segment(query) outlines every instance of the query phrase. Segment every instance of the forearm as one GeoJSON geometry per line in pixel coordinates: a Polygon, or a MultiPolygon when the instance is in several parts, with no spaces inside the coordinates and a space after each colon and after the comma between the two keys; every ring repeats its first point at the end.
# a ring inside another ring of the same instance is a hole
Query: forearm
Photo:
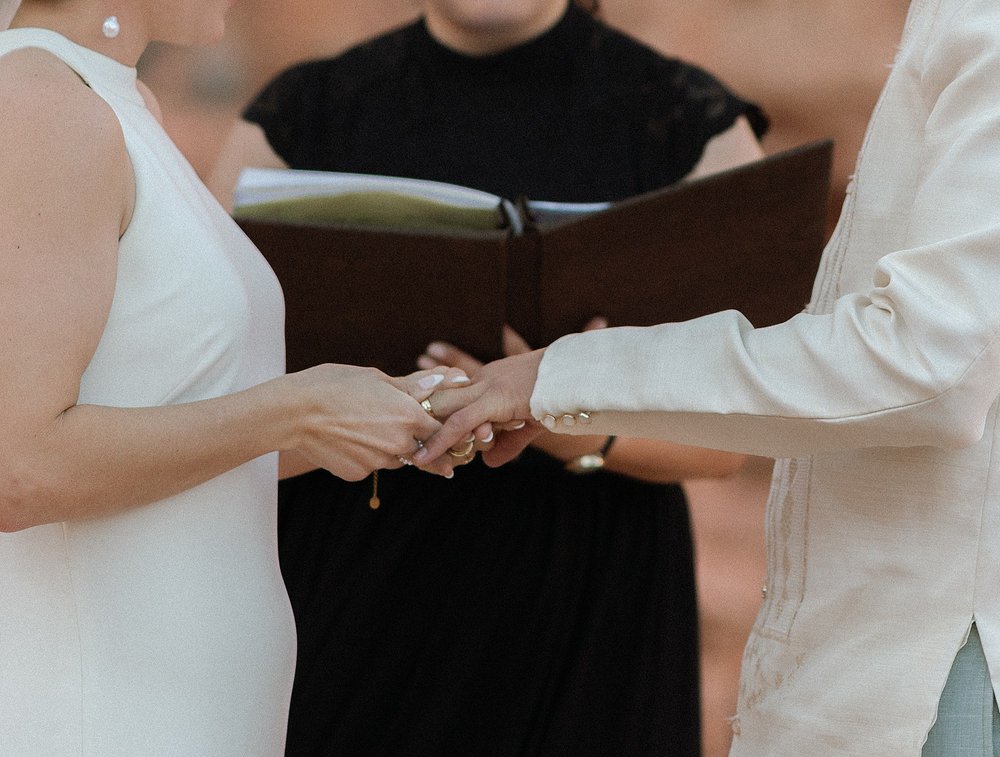
{"type": "Polygon", "coordinates": [[[986,409],[995,397],[996,366],[1000,363],[1000,345],[986,299],[966,295],[944,295],[934,306],[907,304],[906,309],[886,306],[859,295],[844,295],[828,315],[800,315],[778,326],[756,330],[732,311],[686,322],[642,329],[612,329],[567,337],[548,348],[531,401],[535,417],[592,410],[593,422],[587,433],[627,434],[771,457],[801,456],[827,450],[879,446],[963,446],[980,437],[986,409]],[[954,312],[980,306],[981,318],[954,312]],[[629,379],[622,380],[619,365],[629,365],[629,379]]]}
{"type": "Polygon", "coordinates": [[[606,458],[605,469],[654,483],[673,483],[695,478],[721,478],[734,474],[746,459],[746,455],[677,444],[658,440],[618,437],[606,458]]]}
{"type": "Polygon", "coordinates": [[[239,393],[195,403],[151,408],[118,408],[90,405],[73,405],[40,431],[9,441],[4,455],[6,476],[0,495],[3,530],[14,530],[44,523],[106,515],[152,502],[183,491],[266,453],[292,444],[294,412],[272,382],[239,393]]]}
{"type": "Polygon", "coordinates": [[[292,450],[281,452],[279,456],[278,476],[281,480],[294,477],[316,470],[318,466],[313,463],[303,456],[295,451],[292,450]]]}
{"type": "MultiPolygon", "coordinates": [[[[448,370],[393,379],[372,368],[327,364],[280,377],[232,395],[188,404],[148,408],[118,408],[76,404],[40,422],[43,412],[11,413],[10,433],[0,441],[0,530],[14,530],[42,523],[109,514],[166,497],[194,486],[271,451],[290,452],[300,471],[322,467],[347,480],[360,480],[375,469],[397,467],[416,449],[417,442],[437,431],[440,425],[418,404],[437,386],[466,381],[459,371],[448,370]]],[[[452,464],[446,461],[430,469],[449,476],[452,464]]]]}

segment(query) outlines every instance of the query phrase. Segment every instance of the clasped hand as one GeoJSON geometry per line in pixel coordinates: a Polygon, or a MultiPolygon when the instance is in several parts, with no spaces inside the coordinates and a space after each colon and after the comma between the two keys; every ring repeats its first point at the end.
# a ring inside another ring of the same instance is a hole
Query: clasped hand
{"type": "MultiPolygon", "coordinates": [[[[451,477],[455,467],[468,463],[480,452],[487,465],[499,466],[515,458],[545,430],[530,414],[530,401],[544,349],[533,350],[511,328],[504,328],[504,351],[507,357],[484,365],[454,346],[441,342],[433,343],[418,360],[420,371],[400,379],[381,378],[421,405],[423,420],[414,424],[412,414],[408,415],[404,436],[412,442],[410,449],[403,451],[398,438],[389,449],[394,459],[386,457],[384,445],[378,467],[395,467],[412,464],[430,472],[451,477]]],[[[585,330],[604,327],[604,319],[594,319],[585,330]]],[[[355,473],[361,473],[365,466],[363,462],[355,473]]]]}
{"type": "Polygon", "coordinates": [[[426,470],[438,470],[444,467],[471,443],[473,452],[480,451],[485,462],[492,466],[498,466],[514,458],[543,431],[541,426],[532,419],[529,404],[543,350],[532,350],[511,328],[504,328],[504,350],[508,357],[485,365],[451,345],[439,342],[432,344],[417,364],[427,371],[447,364],[461,370],[471,378],[470,382],[433,393],[430,399],[434,417],[445,424],[427,439],[413,457],[413,463],[426,470]]]}
{"type": "MultiPolygon", "coordinates": [[[[545,430],[531,417],[530,402],[544,349],[533,350],[511,327],[505,327],[503,337],[504,358],[485,365],[452,345],[440,342],[430,345],[426,353],[418,359],[418,366],[426,371],[448,366],[462,371],[471,378],[470,382],[446,392],[436,392],[430,398],[435,418],[444,422],[443,427],[428,438],[413,457],[413,463],[427,470],[439,470],[447,465],[447,453],[472,441],[488,466],[499,466],[513,459],[534,442],[544,451],[558,457],[554,438],[542,445],[539,437],[545,430]]],[[[606,328],[608,322],[602,317],[595,317],[585,326],[584,331],[606,328]]]]}

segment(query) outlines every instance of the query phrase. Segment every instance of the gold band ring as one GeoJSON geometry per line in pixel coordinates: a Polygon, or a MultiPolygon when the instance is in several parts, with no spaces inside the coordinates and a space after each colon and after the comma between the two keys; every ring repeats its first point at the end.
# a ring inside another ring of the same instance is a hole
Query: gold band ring
{"type": "Polygon", "coordinates": [[[463,458],[469,455],[473,451],[475,444],[475,437],[473,437],[464,443],[462,447],[450,448],[447,452],[452,456],[458,458],[463,458]]]}
{"type": "Polygon", "coordinates": [[[434,416],[433,408],[429,397],[420,402],[420,406],[432,417],[434,416]]]}

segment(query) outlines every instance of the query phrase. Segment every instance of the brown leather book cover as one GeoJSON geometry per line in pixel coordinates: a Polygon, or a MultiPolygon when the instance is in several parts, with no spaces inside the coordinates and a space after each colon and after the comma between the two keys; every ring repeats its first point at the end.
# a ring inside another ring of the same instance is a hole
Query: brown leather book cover
{"type": "Polygon", "coordinates": [[[415,360],[432,340],[445,339],[460,344],[471,353],[489,359],[501,356],[501,328],[507,312],[503,294],[507,289],[507,231],[456,233],[427,233],[333,226],[309,226],[240,220],[244,230],[272,265],[285,295],[286,366],[289,373],[324,362],[374,366],[394,376],[416,371],[415,360]]]}
{"type": "Polygon", "coordinates": [[[244,219],[238,222],[269,261],[283,287],[286,301],[287,369],[292,372],[324,361],[372,365],[397,376],[414,370],[416,358],[432,339],[448,340],[486,361],[500,356],[501,325],[508,322],[538,347],[580,328],[594,315],[606,315],[611,325],[647,325],[685,319],[728,308],[740,309],[757,327],[789,319],[807,304],[824,242],[832,143],[824,140],[765,158],[752,164],[634,197],[593,213],[557,221],[525,221],[524,230],[409,231],[338,225],[312,225],[244,219]]]}
{"type": "Polygon", "coordinates": [[[753,164],[631,198],[590,216],[540,229],[542,248],[538,278],[538,308],[533,343],[547,344],[563,334],[578,330],[594,315],[604,315],[611,326],[632,325],[643,326],[688,319],[725,309],[738,309],[757,327],[783,322],[803,309],[808,303],[825,240],[826,213],[833,142],[823,141],[765,158],[753,164]]]}

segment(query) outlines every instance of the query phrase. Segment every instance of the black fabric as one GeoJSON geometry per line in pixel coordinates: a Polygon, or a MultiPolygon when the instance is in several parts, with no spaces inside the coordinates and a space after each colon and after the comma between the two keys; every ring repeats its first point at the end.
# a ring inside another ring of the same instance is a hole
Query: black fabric
{"type": "Polygon", "coordinates": [[[574,476],[543,454],[530,452],[516,463],[495,471],[473,462],[449,481],[408,469],[380,473],[381,509],[370,511],[371,481],[353,485],[319,472],[283,482],[280,498],[280,553],[299,632],[298,662],[290,716],[287,755],[559,756],[698,755],[699,749],[697,630],[688,517],[678,489],[649,486],[613,475],[574,476]]]}
{"type": "MultiPolygon", "coordinates": [[[[379,757],[699,755],[697,630],[692,548],[686,503],[679,487],[649,485],[608,473],[577,477],[540,452],[530,451],[501,470],[473,462],[449,481],[408,469],[380,473],[381,509],[370,510],[371,482],[345,483],[321,471],[281,483],[279,495],[279,545],[283,571],[298,624],[299,649],[287,754],[379,757]]],[[[511,197],[576,201],[616,199],[674,182],[693,168],[706,142],[744,113],[762,132],[764,116],[699,69],[659,56],[574,7],[544,36],[502,54],[481,59],[465,57],[438,45],[418,22],[332,59],[296,66],[271,83],[245,115],[261,125],[277,151],[292,167],[376,173],[455,182],[511,197]]]]}
{"type": "Polygon", "coordinates": [[[660,55],[595,20],[574,5],[558,25],[537,39],[500,54],[475,59],[439,45],[420,22],[351,50],[338,58],[299,65],[278,77],[247,110],[244,117],[261,125],[277,153],[292,167],[405,176],[463,184],[514,199],[521,193],[534,199],[588,202],[620,199],[673,183],[693,168],[706,142],[745,113],[760,134],[767,124],[759,109],[731,95],[719,82],[700,69],[660,55]]]}

